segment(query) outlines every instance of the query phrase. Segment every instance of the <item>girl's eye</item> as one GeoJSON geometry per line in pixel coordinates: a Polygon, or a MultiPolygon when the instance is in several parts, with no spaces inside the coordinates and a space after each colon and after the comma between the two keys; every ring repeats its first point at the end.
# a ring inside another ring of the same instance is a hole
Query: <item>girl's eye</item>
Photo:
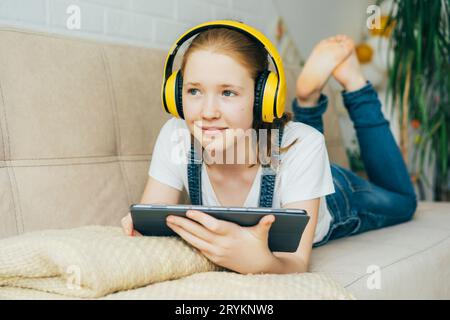
{"type": "Polygon", "coordinates": [[[236,96],[236,93],[233,92],[229,90],[225,90],[224,92],[223,90],[223,94],[228,97],[236,96]]]}
{"type": "Polygon", "coordinates": [[[198,89],[192,88],[187,90],[188,94],[195,95],[196,95],[196,94],[198,91],[198,89]]]}

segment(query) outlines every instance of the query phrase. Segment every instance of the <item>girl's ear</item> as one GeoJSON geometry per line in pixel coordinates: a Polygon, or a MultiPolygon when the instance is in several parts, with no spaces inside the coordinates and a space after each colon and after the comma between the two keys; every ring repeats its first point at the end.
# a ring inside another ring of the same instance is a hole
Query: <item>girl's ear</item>
{"type": "Polygon", "coordinates": [[[167,113],[171,114],[175,117],[184,119],[184,116],[182,106],[182,100],[181,102],[182,97],[181,92],[182,94],[182,78],[180,78],[180,74],[178,70],[170,75],[162,89],[162,99],[164,108],[167,113]]]}

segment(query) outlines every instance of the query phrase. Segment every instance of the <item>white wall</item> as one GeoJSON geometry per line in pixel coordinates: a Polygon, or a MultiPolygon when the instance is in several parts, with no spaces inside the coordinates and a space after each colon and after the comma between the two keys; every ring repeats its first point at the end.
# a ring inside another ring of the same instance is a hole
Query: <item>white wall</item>
{"type": "Polygon", "coordinates": [[[365,21],[367,17],[366,12],[369,0],[274,0],[275,6],[283,18],[289,30],[303,57],[307,58],[315,44],[322,39],[341,33],[349,35],[357,41],[361,39],[363,32],[361,27],[365,25],[365,21]]]}
{"type": "Polygon", "coordinates": [[[270,36],[272,27],[277,16],[272,0],[0,0],[0,25],[13,26],[48,32],[66,34],[80,37],[119,42],[166,49],[185,31],[199,23],[216,19],[238,19],[259,29],[270,36]],[[67,21],[70,16],[66,11],[70,5],[76,5],[80,7],[81,30],[68,30],[67,21]]]}

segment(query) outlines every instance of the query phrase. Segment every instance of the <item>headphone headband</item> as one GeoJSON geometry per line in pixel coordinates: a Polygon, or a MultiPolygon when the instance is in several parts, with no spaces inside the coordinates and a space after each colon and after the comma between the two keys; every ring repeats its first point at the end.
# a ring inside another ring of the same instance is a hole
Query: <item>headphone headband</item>
{"type": "MultiPolygon", "coordinates": [[[[284,112],[284,104],[286,92],[286,82],[282,60],[276,48],[266,36],[256,29],[250,26],[240,22],[228,20],[218,20],[200,24],[187,31],[172,45],[165,62],[163,79],[162,92],[161,92],[164,109],[169,113],[174,113],[173,110],[169,110],[166,99],[165,94],[166,83],[173,71],[172,69],[176,54],[182,44],[195,35],[209,29],[216,28],[226,28],[240,32],[250,37],[263,45],[266,51],[270,57],[275,67],[275,70],[278,75],[275,88],[271,88],[275,93],[273,101],[269,104],[271,108],[273,104],[273,110],[264,113],[268,115],[271,111],[272,117],[266,122],[272,122],[274,117],[280,119],[284,112]]],[[[267,103],[266,110],[269,103],[267,103]]]]}

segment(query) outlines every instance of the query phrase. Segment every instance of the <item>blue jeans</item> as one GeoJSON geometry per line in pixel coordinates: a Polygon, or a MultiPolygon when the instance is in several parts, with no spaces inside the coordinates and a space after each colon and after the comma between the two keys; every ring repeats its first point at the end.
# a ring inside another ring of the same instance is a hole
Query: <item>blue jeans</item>
{"type": "MultiPolygon", "coordinates": [[[[384,117],[381,110],[381,105],[376,92],[371,84],[367,82],[366,86],[356,91],[342,93],[344,104],[353,123],[359,144],[361,156],[369,181],[362,178],[351,171],[335,164],[331,164],[331,170],[336,193],[326,196],[327,206],[332,216],[332,220],[329,231],[322,241],[318,242],[314,246],[320,246],[331,240],[408,221],[412,218],[417,206],[417,199],[405,164],[399,149],[389,128],[389,123],[384,117]]],[[[323,133],[323,124],[322,115],[327,108],[328,100],[322,93],[317,106],[306,108],[299,106],[295,98],[292,104],[294,120],[312,126],[323,133]]]]}

